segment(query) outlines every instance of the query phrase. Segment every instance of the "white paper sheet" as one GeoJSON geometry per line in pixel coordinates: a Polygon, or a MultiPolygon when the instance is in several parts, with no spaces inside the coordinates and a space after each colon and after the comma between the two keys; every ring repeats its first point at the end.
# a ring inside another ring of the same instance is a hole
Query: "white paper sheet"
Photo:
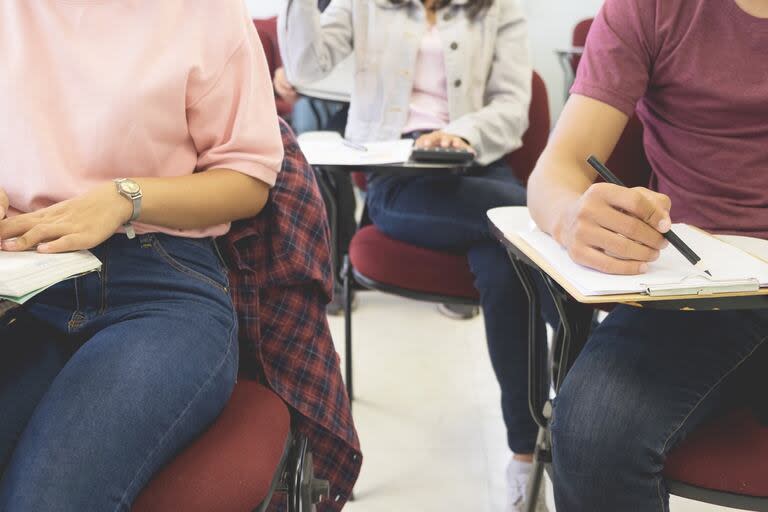
{"type": "Polygon", "coordinates": [[[367,151],[352,148],[345,144],[340,136],[321,132],[315,132],[306,136],[302,135],[298,140],[300,147],[308,162],[312,165],[364,166],[371,165],[403,163],[409,160],[412,151],[413,141],[408,139],[380,142],[373,142],[363,144],[367,151]]]}
{"type": "Polygon", "coordinates": [[[33,292],[38,291],[71,277],[77,275],[97,270],[101,267],[101,262],[88,251],[59,254],[43,254],[31,251],[18,253],[12,252],[0,251],[0,296],[20,298],[33,292]]]}
{"type": "Polygon", "coordinates": [[[712,274],[711,279],[697,271],[673,246],[663,250],[660,259],[650,264],[648,272],[642,275],[632,276],[609,275],[582,266],[572,261],[567,252],[551,237],[538,229],[521,231],[519,235],[534,248],[562,275],[575,285],[582,294],[588,296],[633,293],[641,292],[650,286],[680,284],[686,286],[752,279],[758,280],[761,286],[768,286],[768,264],[730,244],[683,224],[675,224],[673,229],[702,259],[712,274]]]}

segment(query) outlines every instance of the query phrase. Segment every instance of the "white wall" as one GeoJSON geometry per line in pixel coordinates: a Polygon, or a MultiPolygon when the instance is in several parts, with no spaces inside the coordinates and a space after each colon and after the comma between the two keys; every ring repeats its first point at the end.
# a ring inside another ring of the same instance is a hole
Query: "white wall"
{"type": "Polygon", "coordinates": [[[277,14],[279,6],[282,0],[245,0],[251,14],[255,18],[266,18],[274,16],[277,14]]]}
{"type": "MultiPolygon", "coordinates": [[[[563,74],[554,53],[554,48],[564,48],[570,46],[571,36],[574,25],[582,19],[594,16],[604,0],[520,0],[525,7],[529,20],[532,51],[534,66],[543,77],[548,87],[553,118],[557,117],[562,107],[564,96],[563,74]]],[[[282,0],[245,0],[253,17],[267,17],[275,15],[282,0]]]]}
{"type": "Polygon", "coordinates": [[[564,99],[564,92],[563,73],[554,52],[555,48],[566,48],[570,46],[573,27],[584,18],[592,17],[597,13],[604,0],[521,0],[528,16],[533,62],[535,68],[543,77],[547,85],[553,119],[557,118],[562,107],[564,99]]]}

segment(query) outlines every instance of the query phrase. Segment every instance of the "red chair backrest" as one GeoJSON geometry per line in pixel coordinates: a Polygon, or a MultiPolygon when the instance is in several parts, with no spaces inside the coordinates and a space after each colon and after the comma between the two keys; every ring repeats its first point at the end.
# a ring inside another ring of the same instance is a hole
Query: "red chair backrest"
{"type": "MultiPolygon", "coordinates": [[[[572,37],[572,46],[577,47],[584,47],[586,43],[588,34],[593,22],[593,18],[588,18],[580,22],[575,26],[572,37]]],[[[575,73],[581,59],[581,55],[574,55],[571,60],[571,64],[574,72],[575,73]]]]}
{"type": "MultiPolygon", "coordinates": [[[[274,77],[275,71],[282,66],[282,62],[279,50],[277,31],[277,21],[276,17],[264,19],[254,19],[253,21],[262,44],[266,57],[271,77],[274,77]]],[[[288,117],[294,107],[275,94],[278,114],[283,117],[288,117]]]]}
{"type": "Polygon", "coordinates": [[[271,76],[274,76],[275,70],[282,65],[279,51],[277,31],[277,19],[274,17],[266,19],[254,19],[253,21],[265,52],[271,76]]]}
{"type": "Polygon", "coordinates": [[[548,95],[545,83],[539,74],[534,71],[532,79],[532,95],[529,110],[529,127],[523,137],[523,146],[506,156],[506,161],[520,181],[525,184],[533,170],[548,141],[551,125],[548,95]]]}

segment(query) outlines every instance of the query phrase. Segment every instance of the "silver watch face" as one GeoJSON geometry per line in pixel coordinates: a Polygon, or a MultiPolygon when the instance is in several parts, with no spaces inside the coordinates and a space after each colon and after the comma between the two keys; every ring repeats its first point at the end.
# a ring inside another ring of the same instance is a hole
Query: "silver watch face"
{"type": "Polygon", "coordinates": [[[140,190],[140,186],[136,182],[129,180],[120,182],[120,187],[121,191],[130,195],[137,194],[140,190]]]}

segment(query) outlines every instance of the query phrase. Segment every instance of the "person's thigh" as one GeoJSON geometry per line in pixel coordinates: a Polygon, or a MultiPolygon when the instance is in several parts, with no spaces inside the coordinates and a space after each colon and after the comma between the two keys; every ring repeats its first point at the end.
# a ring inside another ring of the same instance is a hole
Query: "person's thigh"
{"type": "Polygon", "coordinates": [[[14,448],[21,434],[39,402],[56,376],[64,366],[70,354],[63,335],[18,311],[0,318],[0,418],[0,476],[2,475],[14,448]]]}
{"type": "Polygon", "coordinates": [[[104,291],[112,306],[104,308],[96,274],[89,277],[90,284],[83,284],[80,294],[84,327],[92,335],[68,361],[42,398],[20,439],[0,485],[0,511],[31,511],[128,510],[133,500],[156,471],[212,423],[225,404],[234,385],[238,364],[237,325],[234,310],[220,276],[209,247],[205,243],[162,238],[162,246],[153,247],[154,236],[128,247],[126,241],[109,249],[120,257],[107,256],[103,279],[111,283],[104,291]],[[94,298],[97,302],[84,305],[85,297],[94,298]]]}
{"type": "Polygon", "coordinates": [[[591,338],[569,373],[557,398],[553,418],[554,482],[558,510],[623,511],[667,511],[668,498],[661,473],[666,455],[678,441],[703,421],[729,402],[726,384],[761,346],[768,331],[766,318],[746,312],[670,312],[621,307],[611,313],[591,338]]]}
{"type": "Polygon", "coordinates": [[[525,205],[526,193],[524,188],[508,169],[495,165],[478,175],[459,176],[385,177],[377,177],[369,191],[368,202],[370,216],[376,226],[384,233],[394,238],[417,245],[438,250],[458,250],[465,249],[478,242],[485,242],[490,238],[487,211],[495,207],[525,205]]]}

